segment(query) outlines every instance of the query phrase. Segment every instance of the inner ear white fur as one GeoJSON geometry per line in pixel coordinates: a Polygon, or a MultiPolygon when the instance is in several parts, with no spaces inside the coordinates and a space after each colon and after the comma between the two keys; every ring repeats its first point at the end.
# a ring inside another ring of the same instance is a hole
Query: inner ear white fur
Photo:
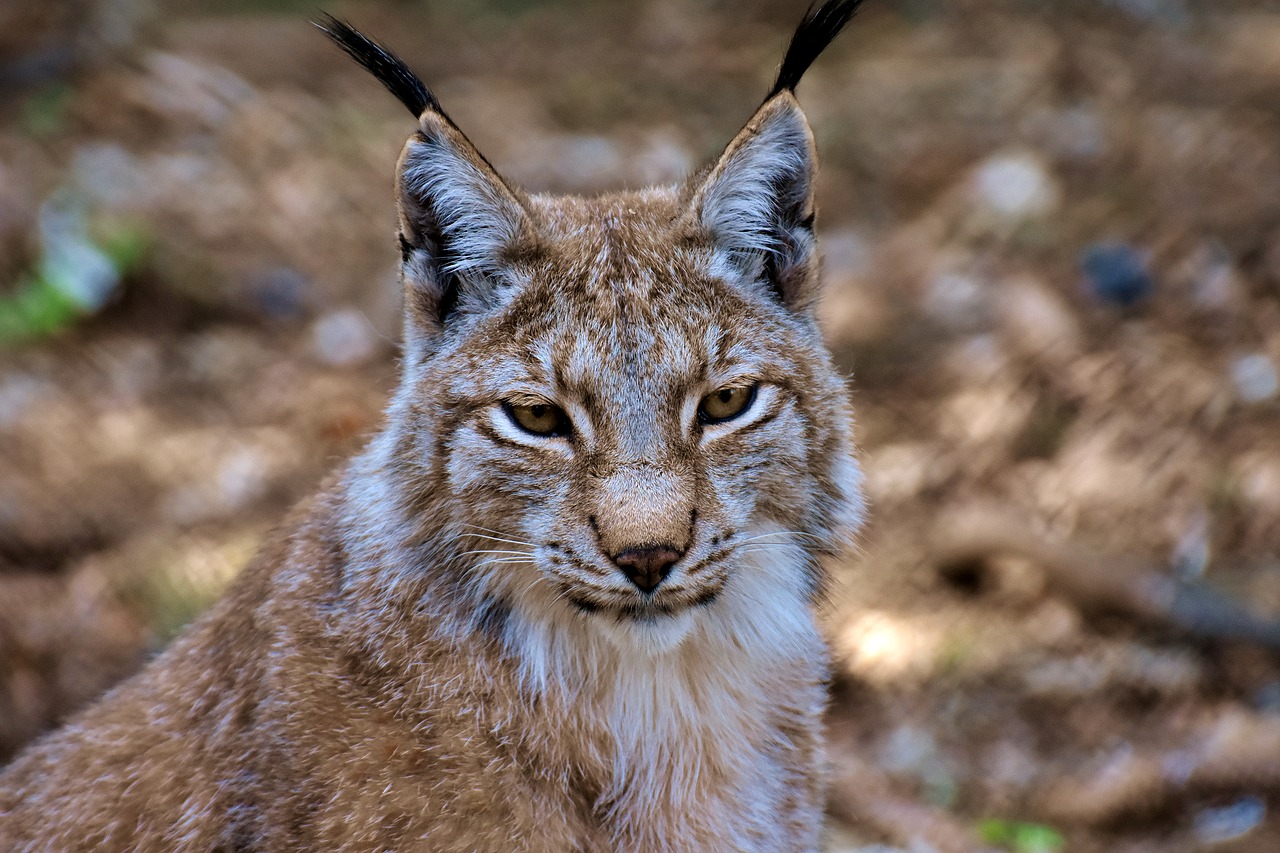
{"type": "MultiPolygon", "coordinates": [[[[524,211],[495,173],[476,164],[477,154],[459,151],[455,141],[445,136],[410,139],[402,160],[402,193],[408,219],[431,220],[438,232],[440,271],[446,274],[490,271],[498,267],[504,249],[512,244],[520,234],[524,223],[524,211]]],[[[415,235],[407,235],[412,242],[415,235]]]]}
{"type": "Polygon", "coordinates": [[[812,210],[812,186],[816,160],[812,134],[803,113],[788,91],[766,102],[728,147],[695,195],[696,212],[703,226],[711,232],[717,244],[735,254],[782,253],[797,241],[790,230],[807,227],[807,220],[812,210]]]}

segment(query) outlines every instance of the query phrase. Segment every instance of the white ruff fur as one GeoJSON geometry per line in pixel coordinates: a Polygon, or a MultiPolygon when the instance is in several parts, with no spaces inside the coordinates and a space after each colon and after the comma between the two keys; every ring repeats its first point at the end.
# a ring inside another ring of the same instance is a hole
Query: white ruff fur
{"type": "Polygon", "coordinates": [[[645,622],[617,621],[613,616],[581,613],[564,606],[517,608],[505,640],[532,691],[565,708],[565,719],[584,726],[584,741],[595,736],[600,760],[612,769],[612,783],[600,799],[622,823],[614,833],[619,849],[667,849],[664,832],[680,835],[679,816],[686,813],[715,814],[728,819],[713,831],[729,850],[778,849],[747,838],[770,833],[771,809],[783,796],[780,774],[762,754],[761,744],[767,742],[778,689],[821,660],[821,643],[801,579],[807,555],[789,544],[741,556],[721,596],[710,605],[645,622]]]}

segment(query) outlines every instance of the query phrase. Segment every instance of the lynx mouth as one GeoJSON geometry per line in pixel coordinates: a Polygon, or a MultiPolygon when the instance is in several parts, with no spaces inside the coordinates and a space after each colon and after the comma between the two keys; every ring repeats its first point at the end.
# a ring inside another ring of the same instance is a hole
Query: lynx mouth
{"type": "Polygon", "coordinates": [[[611,616],[618,622],[655,623],[685,614],[692,610],[709,606],[717,600],[723,591],[723,587],[717,586],[689,596],[682,596],[676,601],[651,600],[608,603],[591,600],[575,592],[565,591],[566,600],[584,614],[611,616]]]}

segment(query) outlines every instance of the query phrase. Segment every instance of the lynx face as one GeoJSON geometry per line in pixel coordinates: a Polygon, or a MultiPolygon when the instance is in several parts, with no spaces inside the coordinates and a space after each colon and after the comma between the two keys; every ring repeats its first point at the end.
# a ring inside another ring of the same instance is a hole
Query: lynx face
{"type": "MultiPolygon", "coordinates": [[[[496,597],[518,606],[530,591],[548,592],[615,636],[661,646],[678,641],[702,608],[712,607],[747,555],[798,548],[807,553],[835,547],[841,521],[832,511],[853,499],[842,393],[808,313],[795,313],[719,253],[713,243],[672,227],[679,211],[672,195],[651,194],[580,203],[571,218],[547,201],[533,210],[546,216],[538,247],[506,272],[511,292],[497,309],[458,319],[417,383],[416,406],[435,409],[438,427],[421,431],[439,447],[417,447],[414,453],[434,455],[464,516],[456,519],[480,558],[476,572],[496,597]]],[[[820,583],[813,566],[801,560],[775,582],[814,594],[820,583]]]]}
{"type": "Polygon", "coordinates": [[[818,289],[813,197],[813,137],[790,87],[857,4],[812,30],[800,29],[779,77],[779,85],[716,162],[678,186],[590,199],[530,196],[506,183],[412,77],[385,73],[400,66],[383,49],[339,26],[330,33],[420,115],[398,165],[406,318],[406,367],[392,422],[412,504],[421,513],[446,514],[459,551],[452,563],[482,616],[502,631],[507,617],[593,627],[625,647],[664,651],[722,606],[722,597],[738,588],[737,609],[791,601],[806,616],[823,583],[817,557],[837,550],[861,519],[857,465],[852,461],[847,396],[822,344],[812,312],[818,289]]]}

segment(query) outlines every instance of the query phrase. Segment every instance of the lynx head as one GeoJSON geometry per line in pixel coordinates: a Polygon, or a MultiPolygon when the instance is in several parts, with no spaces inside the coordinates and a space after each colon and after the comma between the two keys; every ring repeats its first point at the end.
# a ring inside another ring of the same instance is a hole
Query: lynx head
{"type": "Polygon", "coordinates": [[[824,586],[818,558],[839,550],[861,520],[860,476],[853,458],[846,391],[821,340],[814,314],[819,279],[814,233],[814,142],[793,90],[801,75],[856,11],[858,0],[837,0],[809,13],[794,35],[773,91],[715,162],[678,185],[588,199],[527,194],[504,180],[456,127],[430,92],[391,52],[334,19],[323,27],[336,42],[386,84],[419,119],[399,161],[398,188],[406,311],[404,368],[388,430],[407,511],[422,521],[423,538],[453,542],[452,581],[475,601],[476,622],[503,631],[513,613],[526,623],[554,621],[605,634],[628,652],[656,654],[676,646],[735,594],[740,608],[765,611],[782,599],[807,609],[824,586]]]}

